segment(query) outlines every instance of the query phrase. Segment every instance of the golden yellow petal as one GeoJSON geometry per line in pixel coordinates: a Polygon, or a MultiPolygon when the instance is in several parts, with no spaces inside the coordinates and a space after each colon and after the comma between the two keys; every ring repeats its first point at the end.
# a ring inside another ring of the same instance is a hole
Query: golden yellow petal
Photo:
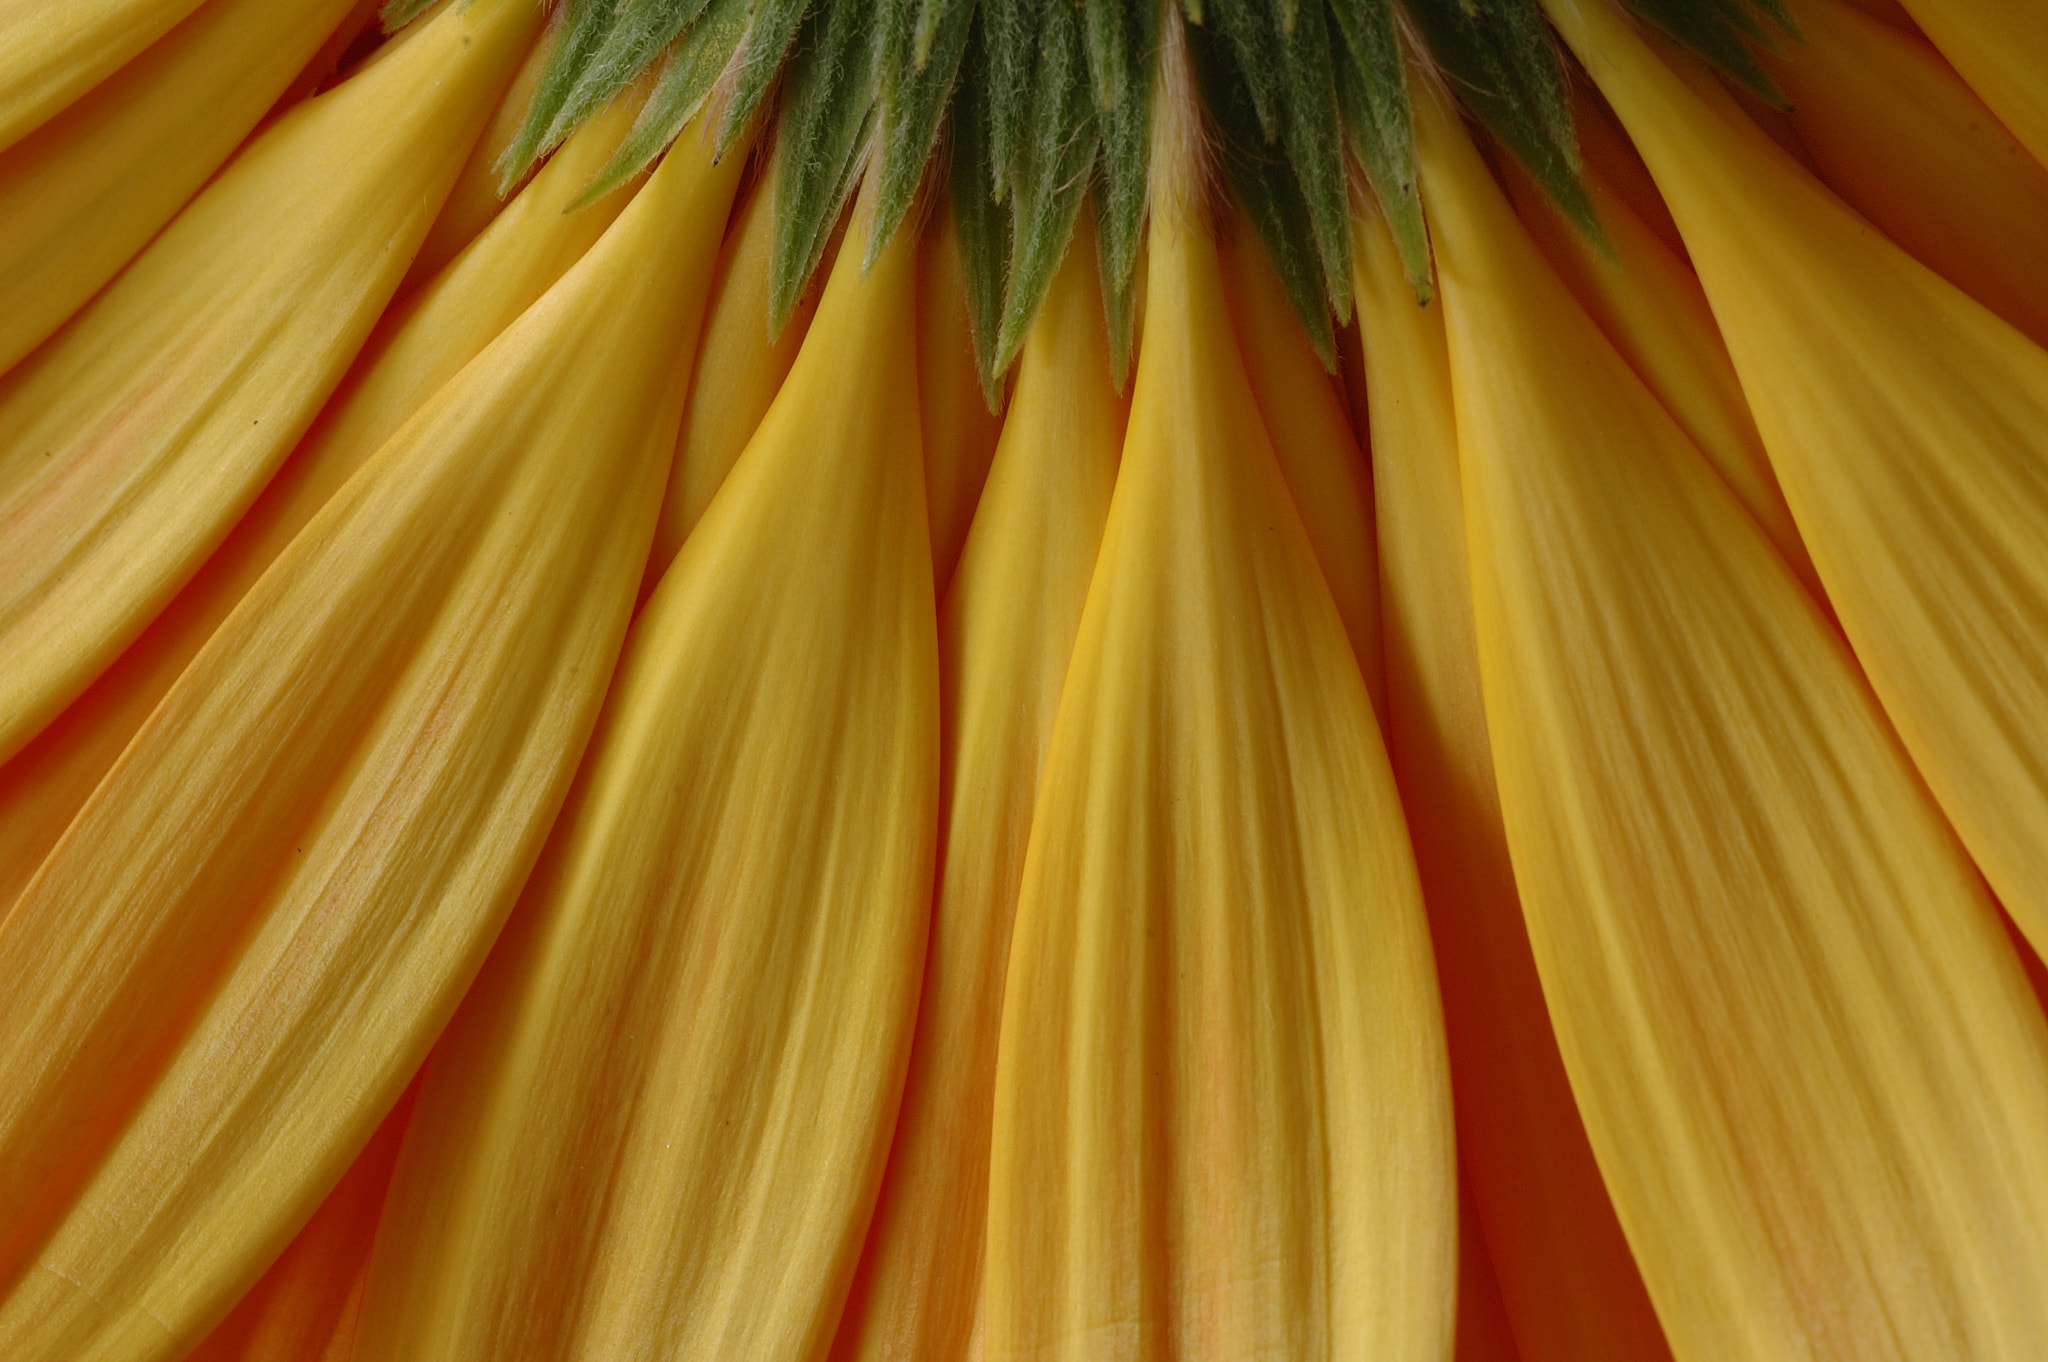
{"type": "Polygon", "coordinates": [[[2048,9],[2033,0],[1902,0],[1912,19],[2039,163],[2048,167],[2048,9]]]}
{"type": "Polygon", "coordinates": [[[942,201],[923,231],[919,263],[918,361],[933,565],[937,589],[942,595],[950,581],[998,441],[1001,417],[991,410],[980,383],[967,314],[966,281],[957,225],[949,201],[942,201]]]}
{"type": "Polygon", "coordinates": [[[479,966],[557,810],[610,676],[652,530],[682,400],[674,355],[691,347],[741,157],[716,168],[688,135],[594,249],[420,410],[305,528],[185,671],[23,893],[0,933],[0,1270],[14,1287],[0,1308],[0,1356],[26,1361],[173,1357],[211,1328],[308,1216],[394,1100],[479,966]]]}
{"type": "Polygon", "coordinates": [[[901,232],[863,278],[860,249],[842,250],[803,348],[766,417],[639,618],[575,792],[511,925],[427,1073],[376,1250],[355,1357],[369,1359],[815,1358],[828,1346],[883,1170],[914,1023],[930,906],[938,787],[938,669],[914,378],[915,237],[901,232]]]}
{"type": "Polygon", "coordinates": [[[0,760],[12,756],[126,647],[225,536],[314,417],[377,319],[483,119],[528,42],[538,17],[523,0],[484,0],[445,12],[391,59],[292,111],[248,147],[62,334],[0,381],[0,656],[0,760]]]}
{"type": "Polygon", "coordinates": [[[2039,343],[2048,345],[2048,168],[2035,161],[1929,45],[1861,13],[1839,0],[1800,0],[1791,6],[1805,40],[1788,46],[1786,59],[1768,61],[1768,70],[1793,103],[1792,123],[1826,183],[1902,247],[2039,343]]]}
{"type": "Polygon", "coordinates": [[[0,0],[0,150],[12,145],[162,36],[198,7],[199,0],[0,0]]]}
{"type": "Polygon", "coordinates": [[[1040,785],[1011,950],[996,1077],[985,1296],[985,1355],[994,1362],[1024,1359],[1449,1358],[1455,1281],[1455,1179],[1441,1019],[1412,855],[1358,663],[1269,443],[1231,333],[1214,239],[1188,209],[1170,208],[1151,225],[1147,311],[1121,470],[1040,785]]]}
{"type": "Polygon", "coordinates": [[[1125,404],[1114,390],[1092,235],[1077,232],[1025,342],[1002,434],[940,621],[944,802],[937,896],[911,1061],[882,1192],[832,1356],[844,1360],[965,1356],[980,1293],[996,1046],[1012,923],[1039,776],[1110,502],[1125,425],[1125,404]]]}
{"type": "MultiPolygon", "coordinates": [[[[6,371],[52,334],[145,246],[242,142],[349,8],[348,0],[212,0],[48,124],[0,152],[0,293],[9,303],[0,313],[0,372],[6,371]]],[[[67,4],[28,0],[55,14],[67,4]]]]}
{"type": "Polygon", "coordinates": [[[1595,1164],[1551,1026],[1522,914],[1494,779],[1474,627],[1449,357],[1440,301],[1419,307],[1385,223],[1362,215],[1354,225],[1354,290],[1365,341],[1384,600],[1391,761],[1408,818],[1442,986],[1462,1160],[1520,1349],[1529,1362],[1662,1359],[1669,1354],[1595,1164]]]}
{"type": "Polygon", "coordinates": [[[329,405],[234,529],[174,599],[78,699],[0,770],[0,917],[13,901],[112,763],[200,647],[306,522],[409,416],[560,277],[616,217],[629,196],[622,192],[575,214],[563,212],[604,164],[632,121],[634,104],[626,100],[598,114],[561,148],[529,187],[441,279],[387,311],[329,405]]]}
{"type": "Polygon", "coordinates": [[[1644,151],[1681,225],[1790,506],[1835,609],[1893,724],[1986,878],[2039,952],[2048,947],[2048,656],[2048,354],[1887,240],[1764,142],[1730,120],[1710,76],[1683,79],[1604,7],[1588,5],[1560,21],[1644,151]]]}
{"type": "Polygon", "coordinates": [[[650,595],[751,438],[795,360],[819,300],[816,284],[803,291],[779,334],[769,336],[770,261],[777,160],[770,158],[728,233],[719,264],[672,471],[642,587],[642,597],[650,595]]]}
{"type": "Polygon", "coordinates": [[[1338,609],[1378,715],[1384,714],[1379,605],[1379,578],[1370,472],[1343,402],[1320,361],[1251,222],[1240,212],[1232,234],[1220,244],[1225,262],[1225,284],[1244,367],[1279,464],[1338,609]]]}
{"type": "Polygon", "coordinates": [[[1614,255],[1610,259],[1558,210],[1552,200],[1518,164],[1508,163],[1504,178],[1523,222],[1579,302],[1729,485],[1818,600],[1825,596],[1783,496],[1705,294],[1684,257],[1666,246],[1598,172],[1588,168],[1583,177],[1614,255]]]}
{"type": "Polygon", "coordinates": [[[1838,636],[1728,489],[1544,264],[1469,143],[1432,104],[1417,129],[1450,350],[1482,677],[1500,799],[1531,941],[1568,1071],[1606,1182],[1677,1358],[2021,1359],[2048,1356],[2048,1029],[1981,883],[1917,777],[1838,636]]]}

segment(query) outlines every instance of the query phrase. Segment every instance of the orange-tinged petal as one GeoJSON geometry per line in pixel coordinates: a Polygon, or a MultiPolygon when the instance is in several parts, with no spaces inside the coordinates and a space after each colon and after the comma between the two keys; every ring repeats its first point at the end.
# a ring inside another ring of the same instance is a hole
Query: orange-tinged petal
{"type": "Polygon", "coordinates": [[[104,79],[198,8],[199,0],[0,0],[0,149],[8,147],[104,79]]]}
{"type": "MultiPolygon", "coordinates": [[[[0,293],[9,303],[0,313],[0,373],[11,367],[59,328],[146,245],[236,149],[350,9],[349,0],[210,0],[83,99],[0,155],[0,293]]],[[[30,0],[54,14],[66,4],[30,0]]]]}
{"type": "Polygon", "coordinates": [[[526,0],[486,0],[443,12],[400,52],[325,95],[300,105],[250,145],[60,336],[0,382],[0,656],[0,759],[11,757],[128,645],[221,541],[313,419],[375,322],[538,19],[526,0]]]}
{"type": "Polygon", "coordinates": [[[1220,244],[1226,265],[1225,282],[1243,364],[1280,467],[1331,591],[1378,714],[1384,714],[1378,570],[1370,471],[1331,375],[1326,374],[1272,264],[1249,219],[1240,213],[1232,234],[1220,244]]]}
{"type": "Polygon", "coordinates": [[[881,1177],[910,1046],[931,901],[939,758],[936,641],[915,383],[915,237],[900,232],[864,277],[858,248],[841,251],[802,350],[763,422],[639,617],[575,792],[503,941],[428,1070],[379,1237],[355,1357],[382,1359],[816,1358],[828,1347],[881,1177]]]}
{"type": "Polygon", "coordinates": [[[654,589],[751,438],[795,360],[819,300],[816,286],[804,290],[778,334],[768,334],[770,274],[776,158],[769,158],[724,242],[672,471],[641,591],[644,599],[654,589]]]}
{"type": "Polygon", "coordinates": [[[881,1195],[833,1355],[844,1360],[965,1356],[979,1301],[996,1047],[1012,923],[1039,776],[1114,487],[1126,412],[1114,386],[1091,235],[1076,234],[1024,346],[1000,441],[940,621],[945,804],[935,909],[910,1067],[881,1195]]]}
{"type": "Polygon", "coordinates": [[[628,196],[621,192],[574,214],[563,212],[608,159],[632,121],[634,105],[628,100],[599,113],[557,152],[533,183],[445,276],[386,313],[327,409],[218,549],[134,643],[72,704],[10,761],[0,765],[0,914],[10,905],[119,754],[200,647],[306,522],[403,422],[569,268],[618,214],[628,196]]]}
{"type": "Polygon", "coordinates": [[[948,200],[937,207],[923,233],[920,250],[918,315],[919,375],[933,563],[937,588],[942,594],[949,583],[997,444],[1002,420],[982,391],[969,325],[965,277],[957,225],[948,200]]]}
{"type": "Polygon", "coordinates": [[[1982,884],[1921,784],[1839,637],[1732,494],[1549,271],[1471,146],[1433,105],[1418,119],[1418,144],[1449,340],[1486,718],[1514,867],[1551,1015],[1601,1169],[1675,1355],[1681,1358],[2023,1359],[2048,1353],[2048,1031],[1982,884]]]}
{"type": "Polygon", "coordinates": [[[1893,240],[2040,344],[2048,344],[2048,168],[2030,156],[1927,42],[1865,15],[1839,0],[1801,0],[1791,7],[1805,40],[1788,46],[1786,59],[1770,61],[1768,70],[1793,103],[1792,123],[1826,183],[1893,240]]]}
{"type": "Polygon", "coordinates": [[[188,1356],[184,1362],[311,1362],[345,1324],[354,1287],[368,1261],[403,1132],[410,1117],[415,1089],[409,1088],[307,1223],[235,1308],[188,1356]]]}
{"type": "Polygon", "coordinates": [[[1585,310],[1714,466],[1818,599],[1822,587],[1786,504],[1704,291],[1684,258],[1668,248],[1595,171],[1583,175],[1613,254],[1610,259],[1564,216],[1527,173],[1511,163],[1504,177],[1523,221],[1585,310]]]}
{"type": "Polygon", "coordinates": [[[1122,464],[1039,789],[1011,949],[996,1077],[984,1310],[987,1359],[1449,1358],[1455,1283],[1455,1175],[1441,1019],[1412,855],[1359,666],[1266,434],[1230,328],[1215,243],[1197,208],[1160,203],[1156,169],[1147,308],[1122,464]]]}
{"type": "Polygon", "coordinates": [[[1604,5],[1558,9],[1561,26],[1636,137],[1680,223],[1793,514],[1837,613],[1894,726],[1994,890],[2039,952],[2048,947],[2048,703],[2048,354],[1877,233],[1799,169],[1717,109],[1719,87],[1701,72],[1696,87],[1665,64],[1604,5]]]}
{"type": "Polygon", "coordinates": [[[296,538],[173,687],[16,903],[0,937],[0,1273],[15,1284],[0,1310],[0,1356],[24,1361],[174,1357],[214,1325],[315,1207],[397,1096],[469,983],[540,847],[597,713],[630,612],[681,407],[674,353],[691,347],[737,174],[688,135],[593,250],[412,417],[296,538]]]}
{"type": "Polygon", "coordinates": [[[2048,166],[2048,9],[2034,0],[1902,0],[1905,11],[2041,165],[2048,166]]]}
{"type": "Polygon", "coordinates": [[[1521,1352],[1531,1362],[1660,1360],[1669,1354],[1596,1166],[1551,1026],[1523,919],[1494,779],[1474,628],[1451,377],[1440,301],[1419,307],[1388,230],[1377,217],[1362,217],[1354,226],[1354,287],[1366,348],[1384,602],[1391,760],[1411,832],[1442,985],[1462,1159],[1521,1352]]]}

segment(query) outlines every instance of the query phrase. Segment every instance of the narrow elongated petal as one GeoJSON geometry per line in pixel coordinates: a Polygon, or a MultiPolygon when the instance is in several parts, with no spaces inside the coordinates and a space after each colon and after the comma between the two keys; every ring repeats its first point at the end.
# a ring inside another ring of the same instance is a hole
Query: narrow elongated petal
{"type": "MultiPolygon", "coordinates": [[[[484,231],[508,202],[519,186],[503,187],[498,163],[517,135],[559,32],[561,7],[556,7],[557,20],[530,49],[458,173],[436,217],[409,266],[398,291],[401,297],[435,277],[449,262],[484,231]]],[[[578,158],[585,187],[604,167],[588,166],[578,158]]]]}
{"type": "Polygon", "coordinates": [[[1901,0],[1912,19],[2039,163],[2048,167],[2048,10],[2032,0],[1901,0]]]}
{"type": "Polygon", "coordinates": [[[164,34],[198,6],[200,0],[65,0],[61,5],[44,0],[5,0],[0,5],[0,150],[12,145],[164,34]]]}
{"type": "Polygon", "coordinates": [[[794,362],[818,302],[816,286],[801,293],[781,331],[771,337],[768,331],[770,270],[776,162],[772,157],[737,216],[722,250],[675,459],[643,585],[643,597],[652,592],[753,435],[794,362]]]}
{"type": "Polygon", "coordinates": [[[936,644],[914,381],[915,239],[900,233],[864,278],[857,244],[842,249],[803,348],[768,414],[639,618],[577,788],[508,932],[429,1069],[377,1245],[356,1359],[811,1359],[828,1347],[879,1185],[911,1040],[931,897],[939,770],[936,644]]]}
{"type": "Polygon", "coordinates": [[[135,642],[72,704],[10,761],[0,765],[0,906],[10,905],[128,742],[199,649],[292,538],[398,427],[560,277],[615,218],[629,196],[618,193],[578,213],[563,212],[607,160],[633,119],[633,105],[626,101],[597,115],[567,143],[479,241],[443,277],[386,314],[327,409],[219,548],[135,642]]]}
{"type": "Polygon", "coordinates": [[[1482,678],[1500,799],[1535,956],[1578,1103],[1637,1261],[1677,1358],[2022,1359],[2048,1351],[2048,1161],[2048,1032],[1992,905],[1837,635],[1720,479],[1548,270],[1464,135],[1432,107],[1417,126],[1451,357],[1482,678]]]}
{"type": "Polygon", "coordinates": [[[0,383],[0,657],[0,760],[12,756],[131,642],[227,533],[313,419],[375,322],[538,19],[526,0],[483,0],[444,11],[397,54],[287,115],[248,148],[69,328],[0,383]]]}
{"type": "Polygon", "coordinates": [[[1240,353],[1273,449],[1335,601],[1378,715],[1384,714],[1378,565],[1372,503],[1371,475],[1341,398],[1322,366],[1250,221],[1241,218],[1222,248],[1226,263],[1225,279],[1240,353]]]}
{"type": "Polygon", "coordinates": [[[1597,172],[1583,175],[1614,256],[1610,260],[1555,208],[1539,185],[1517,167],[1509,166],[1504,177],[1523,221],[1582,306],[1721,475],[1817,598],[1823,590],[1781,491],[1704,291],[1684,258],[1665,245],[1597,172]]]}
{"type": "Polygon", "coordinates": [[[1364,336],[1384,594],[1390,755],[1411,832],[1442,985],[1462,1159],[1521,1353],[1530,1362],[1666,1358],[1668,1351],[1596,1166],[1550,1023],[1515,884],[1493,771],[1474,630],[1453,396],[1440,300],[1419,307],[1387,226],[1374,216],[1354,223],[1354,287],[1364,336]]]}
{"type": "MultiPolygon", "coordinates": [[[[348,0],[211,0],[60,116],[0,153],[0,298],[0,373],[11,367],[59,328],[149,242],[234,151],[350,8],[348,0]]],[[[66,6],[32,0],[39,7],[58,12],[66,6]]]]}
{"type": "Polygon", "coordinates": [[[1792,7],[1805,39],[1768,67],[1793,104],[1792,123],[1827,184],[1901,246],[2040,344],[2048,345],[2048,167],[2027,154],[1985,105],[1927,43],[1861,13],[1839,0],[1801,0],[1792,7]]]}
{"type": "Polygon", "coordinates": [[[1040,785],[1013,938],[998,1057],[989,1202],[985,1354],[990,1359],[1448,1358],[1455,1282],[1455,1178],[1440,1014],[1412,856],[1359,666],[1272,451],[1231,334],[1216,249],[1206,226],[1178,207],[1152,219],[1147,313],[1121,470],[1040,785]]]}
{"type": "Polygon", "coordinates": [[[187,1358],[185,1362],[305,1362],[317,1358],[344,1324],[353,1287],[368,1259],[403,1135],[412,1111],[414,1089],[407,1090],[308,1222],[228,1316],[187,1358]]]}
{"type": "Polygon", "coordinates": [[[1092,237],[1076,234],[1026,340],[999,445],[940,622],[945,799],[938,890],[910,1067],[881,1196],[833,1356],[878,1359],[965,1356],[979,1302],[996,1048],[1012,924],[1040,772],[1107,515],[1124,431],[1125,407],[1114,388],[1092,237]]]}
{"type": "Polygon", "coordinates": [[[312,1211],[405,1085],[482,960],[557,810],[610,676],[652,530],[681,401],[674,354],[691,346],[736,174],[688,138],[588,255],[407,422],[309,524],[184,673],[23,893],[0,936],[0,1271],[15,1284],[0,1309],[0,1355],[25,1361],[173,1357],[206,1333],[312,1211]]]}
{"type": "Polygon", "coordinates": [[[1991,885],[2038,951],[2048,951],[2048,709],[2048,354],[1878,234],[1798,168],[1716,108],[1719,88],[1701,71],[1691,85],[1602,5],[1559,11],[1562,28],[1635,136],[1677,216],[1796,521],[1848,636],[1899,734],[1991,885]]]}
{"type": "Polygon", "coordinates": [[[923,234],[919,267],[919,374],[934,574],[940,592],[946,588],[975,513],[975,506],[996,448],[1001,422],[981,387],[967,312],[966,282],[957,226],[950,204],[940,204],[923,234]]]}

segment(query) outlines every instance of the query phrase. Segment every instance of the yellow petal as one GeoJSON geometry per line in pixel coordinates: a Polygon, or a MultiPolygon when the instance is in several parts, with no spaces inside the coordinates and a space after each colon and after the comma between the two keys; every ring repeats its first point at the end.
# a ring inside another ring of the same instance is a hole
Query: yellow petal
{"type": "Polygon", "coordinates": [[[1233,233],[1221,245],[1226,265],[1225,282],[1244,366],[1273,448],[1356,655],[1377,714],[1384,714],[1379,613],[1379,579],[1370,473],[1342,401],[1320,361],[1251,222],[1240,212],[1233,233]]]}
{"type": "Polygon", "coordinates": [[[197,7],[200,0],[0,0],[0,149],[10,146],[90,89],[169,30],[197,7]]]}
{"type": "MultiPolygon", "coordinates": [[[[4,372],[53,333],[145,246],[242,142],[348,10],[348,0],[212,0],[51,122],[0,153],[0,293],[9,303],[0,313],[0,372],[4,372]]],[[[28,0],[38,8],[57,14],[68,4],[28,0]]]]}
{"type": "Polygon", "coordinates": [[[833,1355],[842,1359],[964,1356],[979,1300],[996,1045],[1012,922],[1041,768],[1107,514],[1124,430],[1125,406],[1114,390],[1092,236],[1078,232],[1026,340],[996,454],[940,622],[945,799],[937,899],[910,1066],[882,1192],[833,1355]]]}
{"type": "Polygon", "coordinates": [[[967,314],[965,274],[957,225],[949,202],[941,202],[923,233],[919,265],[919,375],[933,563],[937,587],[942,594],[950,580],[998,441],[1001,417],[991,410],[980,383],[967,314]]]}
{"type": "Polygon", "coordinates": [[[863,278],[859,248],[841,251],[802,350],[762,424],[639,618],[575,793],[505,937],[428,1070],[376,1250],[355,1358],[393,1359],[815,1358],[829,1343],[882,1173],[911,1039],[931,897],[939,773],[936,644],[914,381],[914,235],[903,232],[863,278]]]}
{"type": "Polygon", "coordinates": [[[443,12],[397,55],[291,112],[247,148],[80,317],[0,383],[0,656],[0,760],[10,757],[130,643],[231,528],[311,421],[381,312],[484,117],[524,49],[538,18],[525,0],[486,0],[443,12]]]}
{"type": "Polygon", "coordinates": [[[1363,215],[1353,226],[1354,288],[1365,342],[1384,596],[1390,756],[1409,822],[1442,985],[1462,1159],[1522,1353],[1529,1362],[1659,1359],[1669,1355],[1594,1161],[1551,1026],[1523,919],[1494,779],[1474,628],[1449,358],[1440,301],[1419,307],[1385,223],[1363,215]]]}
{"type": "Polygon", "coordinates": [[[569,268],[625,206],[624,192],[576,213],[563,212],[604,164],[632,121],[635,104],[624,101],[596,115],[553,156],[532,184],[444,277],[385,313],[332,402],[219,548],[149,626],[93,684],[14,758],[0,766],[0,907],[10,905],[124,747],[207,638],[308,520],[403,422],[569,268]]]}
{"type": "Polygon", "coordinates": [[[643,598],[654,589],[751,438],[795,360],[819,300],[816,285],[803,291],[781,331],[772,337],[768,333],[771,253],[777,158],[770,158],[729,232],[720,259],[672,471],[643,584],[643,598]]]}
{"type": "Polygon", "coordinates": [[[1855,651],[1907,748],[1990,883],[2039,952],[2048,947],[2048,695],[2048,354],[1889,242],[1771,148],[1717,111],[1711,78],[1689,85],[1605,8],[1590,5],[1560,23],[1635,135],[1677,216],[1799,528],[1855,651]]]}
{"type": "Polygon", "coordinates": [[[1516,876],[1551,1015],[1600,1167],[1677,1358],[2021,1359],[2048,1355],[2048,1032],[1991,902],[1908,762],[1841,641],[1740,504],[1549,271],[1463,135],[1432,105],[1417,127],[1450,348],[1486,717],[1516,876]]]}
{"type": "MultiPolygon", "coordinates": [[[[518,185],[501,194],[498,162],[516,138],[560,30],[563,9],[556,7],[555,18],[529,52],[476,141],[403,278],[397,293],[403,297],[438,274],[462,249],[479,236],[518,191],[518,185]]],[[[583,189],[608,163],[583,166],[583,189]]]]}
{"type": "Polygon", "coordinates": [[[402,1137],[411,1114],[415,1089],[409,1088],[308,1222],[228,1316],[187,1357],[184,1362],[306,1362],[317,1357],[344,1323],[353,1286],[367,1263],[402,1137]]]}
{"type": "Polygon", "coordinates": [[[1967,82],[2043,166],[2048,166],[2048,9],[2033,0],[1903,0],[1905,10],[1967,82]]]}
{"type": "Polygon", "coordinates": [[[1818,600],[1825,594],[1782,494],[1704,291],[1683,257],[1665,245],[1598,173],[1588,168],[1583,177],[1614,255],[1608,259],[1555,205],[1525,170],[1510,162],[1503,177],[1525,225],[1586,311],[1737,495],[1818,600]]]}
{"type": "Polygon", "coordinates": [[[1804,40],[1789,46],[1787,59],[1769,61],[1768,70],[1793,103],[1792,123],[1827,184],[1900,245],[2040,344],[2048,344],[2048,169],[2025,152],[1993,114],[1930,46],[1836,0],[1801,0],[1792,7],[1804,40]]]}
{"type": "Polygon", "coordinates": [[[1455,1282],[1455,1177],[1441,1020],[1411,850],[1358,664],[1272,451],[1230,330],[1216,248],[1207,226],[1176,206],[1153,211],[1143,338],[1120,474],[1039,788],[1013,938],[997,1062],[985,1293],[986,1357],[1012,1359],[1448,1358],[1455,1282]]]}
{"type": "Polygon", "coordinates": [[[469,982],[540,847],[598,709],[630,611],[681,407],[674,353],[691,347],[741,157],[718,168],[690,133],[597,246],[417,413],[308,525],[179,679],[16,903],[0,938],[0,1276],[15,1282],[0,1311],[0,1356],[24,1361],[172,1357],[206,1333],[310,1213],[394,1100],[469,982]]]}

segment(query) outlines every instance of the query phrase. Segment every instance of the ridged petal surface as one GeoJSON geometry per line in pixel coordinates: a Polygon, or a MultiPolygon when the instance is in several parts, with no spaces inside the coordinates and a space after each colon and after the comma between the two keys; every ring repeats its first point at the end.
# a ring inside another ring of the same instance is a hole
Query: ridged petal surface
{"type": "Polygon", "coordinates": [[[1516,879],[1560,1046],[1606,1182],[1676,1357],[1692,1362],[1738,1358],[2023,1359],[2048,1351],[2048,1031],[1992,904],[1840,640],[1731,493],[1548,270],[1468,141],[1432,106],[1417,126],[1451,358],[1486,716],[1516,879]]]}
{"type": "Polygon", "coordinates": [[[1522,914],[1497,792],[1482,693],[1468,564],[1456,424],[1441,300],[1419,307],[1388,228],[1375,216],[1354,223],[1353,276],[1365,351],[1384,597],[1390,756],[1412,836],[1442,986],[1462,1162],[1520,1350],[1528,1362],[1666,1359],[1668,1352],[1595,1163],[1551,1026],[1522,914]]]}
{"type": "Polygon", "coordinates": [[[484,0],[442,12],[393,55],[327,94],[298,106],[252,143],[61,335],[0,381],[0,675],[0,758],[11,757],[131,642],[225,536],[311,422],[383,310],[468,148],[539,21],[526,0],[484,0]]]}
{"type": "Polygon", "coordinates": [[[108,769],[186,665],[273,560],[331,496],[408,417],[558,279],[615,218],[629,196],[621,192],[574,214],[563,211],[607,160],[634,117],[629,103],[601,112],[563,147],[468,253],[444,276],[387,311],[328,406],[220,547],[132,645],[76,700],[0,771],[0,917],[15,898],[108,769]]]}
{"type": "Polygon", "coordinates": [[[1147,312],[1122,465],[1039,790],[1011,950],[998,1060],[989,1205],[985,1354],[990,1359],[1447,1358],[1450,1352],[1455,1264],[1455,1181],[1441,1018],[1412,854],[1359,666],[1267,438],[1232,335],[1210,229],[1177,205],[1152,220],[1147,312]]]}
{"type": "Polygon", "coordinates": [[[833,1356],[846,1360],[965,1356],[980,1300],[994,1072],[1011,930],[1040,773],[1107,515],[1124,431],[1126,405],[1114,390],[1091,236],[1077,234],[1025,342],[1002,434],[940,621],[944,800],[937,896],[911,1062],[880,1200],[833,1356]]]}
{"type": "Polygon", "coordinates": [[[0,149],[9,146],[78,97],[179,22],[199,5],[197,0],[0,0],[0,149]]]}
{"type": "Polygon", "coordinates": [[[2038,951],[2048,951],[2048,604],[2048,353],[1892,244],[1744,126],[1703,70],[1683,79],[1604,5],[1559,6],[1560,24],[1630,129],[1677,216],[1800,531],[1856,653],[1917,765],[1993,888],[2038,951]]]}
{"type": "Polygon", "coordinates": [[[681,146],[592,251],[404,425],[297,537],[180,678],[25,890],[0,933],[0,1273],[14,1283],[0,1310],[0,1355],[23,1362],[177,1357],[220,1318],[319,1202],[398,1095],[480,965],[557,811],[610,677],[651,534],[681,401],[675,356],[691,347],[738,168],[681,146]]]}
{"type": "Polygon", "coordinates": [[[882,1174],[914,1025],[931,899],[939,762],[936,644],[915,388],[915,238],[903,233],[862,278],[859,248],[842,250],[796,364],[756,433],[639,618],[577,788],[511,925],[427,1075],[375,1254],[356,1359],[812,1359],[829,1346],[882,1174]]]}

